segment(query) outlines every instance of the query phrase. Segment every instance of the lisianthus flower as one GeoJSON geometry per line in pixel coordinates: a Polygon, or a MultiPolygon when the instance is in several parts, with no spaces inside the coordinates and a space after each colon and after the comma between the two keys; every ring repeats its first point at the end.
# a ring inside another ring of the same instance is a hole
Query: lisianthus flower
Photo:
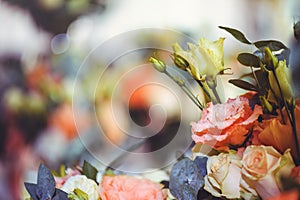
{"type": "Polygon", "coordinates": [[[61,189],[67,193],[70,193],[74,191],[74,189],[78,189],[77,188],[84,192],[88,195],[88,199],[91,200],[99,200],[99,195],[97,190],[98,188],[96,182],[91,179],[88,179],[86,176],[82,175],[76,175],[71,177],[65,182],[65,183],[61,189]]]}
{"type": "Polygon", "coordinates": [[[245,149],[242,160],[242,179],[250,185],[252,185],[256,191],[262,199],[267,199],[280,194],[280,182],[279,178],[283,175],[289,175],[292,169],[295,165],[290,154],[290,152],[288,149],[283,155],[270,146],[266,146],[260,145],[258,146],[254,145],[250,145],[245,149]]]}
{"type": "Polygon", "coordinates": [[[80,173],[78,170],[74,170],[70,168],[67,168],[66,173],[66,175],[62,177],[58,177],[54,176],[54,177],[56,184],[56,188],[60,189],[70,177],[77,175],[81,174],[80,173]]]}
{"type": "Polygon", "coordinates": [[[212,42],[202,37],[197,44],[188,43],[188,51],[184,51],[177,43],[173,45],[174,55],[174,61],[177,66],[187,71],[197,80],[203,80],[208,77],[210,80],[215,80],[215,76],[220,72],[224,71],[224,56],[223,45],[225,37],[218,40],[212,42]],[[176,61],[181,60],[181,63],[176,61]]]}
{"type": "Polygon", "coordinates": [[[167,198],[167,193],[161,189],[163,186],[161,184],[155,183],[147,179],[143,179],[124,175],[120,175],[118,176],[104,176],[101,183],[99,187],[100,194],[101,200],[123,200],[127,199],[150,200],[163,200],[167,198]]]}
{"type": "MultiPolygon", "coordinates": [[[[273,118],[265,120],[264,120],[260,123],[255,124],[255,129],[259,131],[258,138],[261,144],[272,146],[281,153],[283,153],[286,149],[290,148],[291,150],[291,154],[292,154],[294,158],[299,159],[297,156],[295,142],[292,130],[292,128],[289,122],[285,124],[282,123],[282,120],[280,116],[273,118]]],[[[296,125],[298,136],[299,139],[300,137],[300,103],[299,100],[296,104],[294,111],[295,113],[296,125]]],[[[288,118],[284,109],[282,112],[286,120],[288,119],[288,118]]]]}
{"type": "Polygon", "coordinates": [[[262,114],[262,110],[260,106],[256,105],[253,110],[250,108],[248,99],[242,96],[240,96],[234,99],[229,99],[226,103],[213,105],[214,104],[209,104],[208,108],[203,110],[201,119],[197,123],[193,122],[191,123],[193,136],[192,134],[193,140],[197,143],[207,144],[218,150],[222,150],[229,151],[229,145],[238,146],[242,144],[245,140],[249,131],[260,114],[262,114]]]}

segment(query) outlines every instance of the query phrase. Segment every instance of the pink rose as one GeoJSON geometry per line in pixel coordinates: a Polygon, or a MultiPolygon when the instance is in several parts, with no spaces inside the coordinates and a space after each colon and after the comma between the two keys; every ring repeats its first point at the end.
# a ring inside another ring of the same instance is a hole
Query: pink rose
{"type": "Polygon", "coordinates": [[[207,144],[218,150],[222,150],[229,151],[229,145],[238,146],[242,144],[245,140],[254,123],[262,112],[261,107],[256,105],[253,111],[249,105],[249,101],[245,96],[241,96],[234,99],[229,99],[226,103],[214,105],[210,103],[208,108],[203,110],[202,117],[197,123],[191,123],[193,135],[192,136],[193,140],[197,143],[207,144]]]}
{"type": "Polygon", "coordinates": [[[261,145],[259,146],[251,145],[246,148],[242,160],[242,176],[243,180],[253,187],[262,199],[267,199],[280,194],[280,185],[279,178],[283,175],[289,175],[293,167],[295,166],[293,161],[289,149],[283,155],[281,154],[271,146],[265,146],[261,145]]]}
{"type": "Polygon", "coordinates": [[[128,199],[151,200],[162,200],[166,199],[167,195],[162,189],[163,186],[161,184],[155,183],[147,179],[142,179],[128,176],[124,175],[117,176],[104,176],[101,183],[99,187],[100,194],[101,200],[122,200],[128,199]]]}

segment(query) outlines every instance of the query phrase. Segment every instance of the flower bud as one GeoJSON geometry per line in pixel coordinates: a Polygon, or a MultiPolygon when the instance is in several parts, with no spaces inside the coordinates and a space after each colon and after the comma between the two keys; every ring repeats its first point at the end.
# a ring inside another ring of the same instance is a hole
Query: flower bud
{"type": "Polygon", "coordinates": [[[173,62],[174,60],[175,65],[179,68],[183,70],[187,70],[187,69],[189,66],[189,64],[186,60],[175,54],[174,57],[173,62]]]}
{"type": "Polygon", "coordinates": [[[278,58],[277,60],[276,56],[274,56],[271,50],[267,47],[263,50],[265,51],[265,55],[264,59],[266,64],[266,68],[269,70],[272,70],[276,68],[278,64],[278,58]]]}
{"type": "Polygon", "coordinates": [[[154,68],[160,72],[165,72],[166,68],[166,66],[164,62],[153,57],[150,57],[149,61],[153,64],[154,68]]]}
{"type": "Polygon", "coordinates": [[[260,101],[262,105],[263,109],[270,113],[272,113],[273,109],[272,105],[271,104],[266,98],[265,96],[259,96],[260,101]]]}
{"type": "Polygon", "coordinates": [[[277,63],[277,68],[273,71],[275,72],[269,72],[268,78],[269,80],[270,85],[275,94],[278,98],[281,98],[281,92],[282,92],[284,99],[287,101],[288,105],[293,105],[293,92],[292,87],[290,81],[290,76],[288,67],[286,65],[286,61],[279,61],[278,65],[277,63]],[[279,82],[280,88],[278,85],[279,82]],[[277,82],[278,79],[278,84],[277,82]]]}

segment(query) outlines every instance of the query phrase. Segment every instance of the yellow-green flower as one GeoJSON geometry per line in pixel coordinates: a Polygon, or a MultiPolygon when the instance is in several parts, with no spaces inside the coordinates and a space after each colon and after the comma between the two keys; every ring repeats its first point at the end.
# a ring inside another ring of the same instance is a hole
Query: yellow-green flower
{"type": "Polygon", "coordinates": [[[177,66],[187,71],[197,80],[203,81],[204,80],[215,80],[216,75],[224,70],[224,56],[223,45],[225,37],[218,40],[212,42],[202,37],[197,44],[188,43],[188,51],[183,50],[178,43],[173,45],[174,55],[174,61],[177,66]]]}

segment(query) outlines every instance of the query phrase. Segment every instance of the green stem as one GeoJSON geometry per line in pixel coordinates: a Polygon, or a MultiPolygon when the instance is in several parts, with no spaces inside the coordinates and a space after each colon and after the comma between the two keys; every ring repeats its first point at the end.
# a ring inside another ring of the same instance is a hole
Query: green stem
{"type": "Polygon", "coordinates": [[[105,171],[109,170],[113,170],[120,166],[120,165],[124,163],[123,162],[127,155],[133,151],[137,150],[140,147],[148,140],[144,139],[140,141],[135,144],[134,144],[126,149],[112,161],[109,164],[106,168],[105,171]]]}
{"type": "Polygon", "coordinates": [[[186,89],[188,93],[190,93],[195,100],[196,100],[198,105],[202,108],[201,110],[205,107],[199,100],[192,92],[188,87],[184,84],[182,87],[186,89]]]}
{"type": "Polygon", "coordinates": [[[189,89],[185,86],[179,83],[178,82],[169,72],[165,70],[164,73],[172,79],[176,84],[180,86],[187,96],[192,100],[195,105],[196,103],[197,108],[198,106],[200,110],[203,110],[203,106],[201,104],[198,100],[189,89]]]}
{"type": "Polygon", "coordinates": [[[216,86],[212,87],[211,89],[217,101],[217,103],[221,103],[221,101],[216,89],[216,86]]]}
{"type": "Polygon", "coordinates": [[[299,161],[300,157],[298,156],[300,156],[300,152],[299,149],[300,151],[299,143],[296,141],[300,141],[299,140],[297,133],[297,129],[295,121],[296,123],[296,120],[294,110],[294,106],[292,106],[291,113],[292,121],[294,122],[292,126],[293,132],[295,139],[296,145],[296,149],[298,157],[297,165],[299,165],[300,164],[299,161]]]}
{"type": "Polygon", "coordinates": [[[298,157],[298,159],[300,159],[299,142],[296,127],[294,111],[294,105],[290,110],[289,106],[288,106],[283,94],[278,78],[276,74],[275,69],[272,70],[273,73],[277,84],[280,92],[280,95],[284,104],[284,106],[286,110],[288,117],[289,120],[292,127],[292,130],[295,141],[296,148],[296,152],[298,157]]]}

